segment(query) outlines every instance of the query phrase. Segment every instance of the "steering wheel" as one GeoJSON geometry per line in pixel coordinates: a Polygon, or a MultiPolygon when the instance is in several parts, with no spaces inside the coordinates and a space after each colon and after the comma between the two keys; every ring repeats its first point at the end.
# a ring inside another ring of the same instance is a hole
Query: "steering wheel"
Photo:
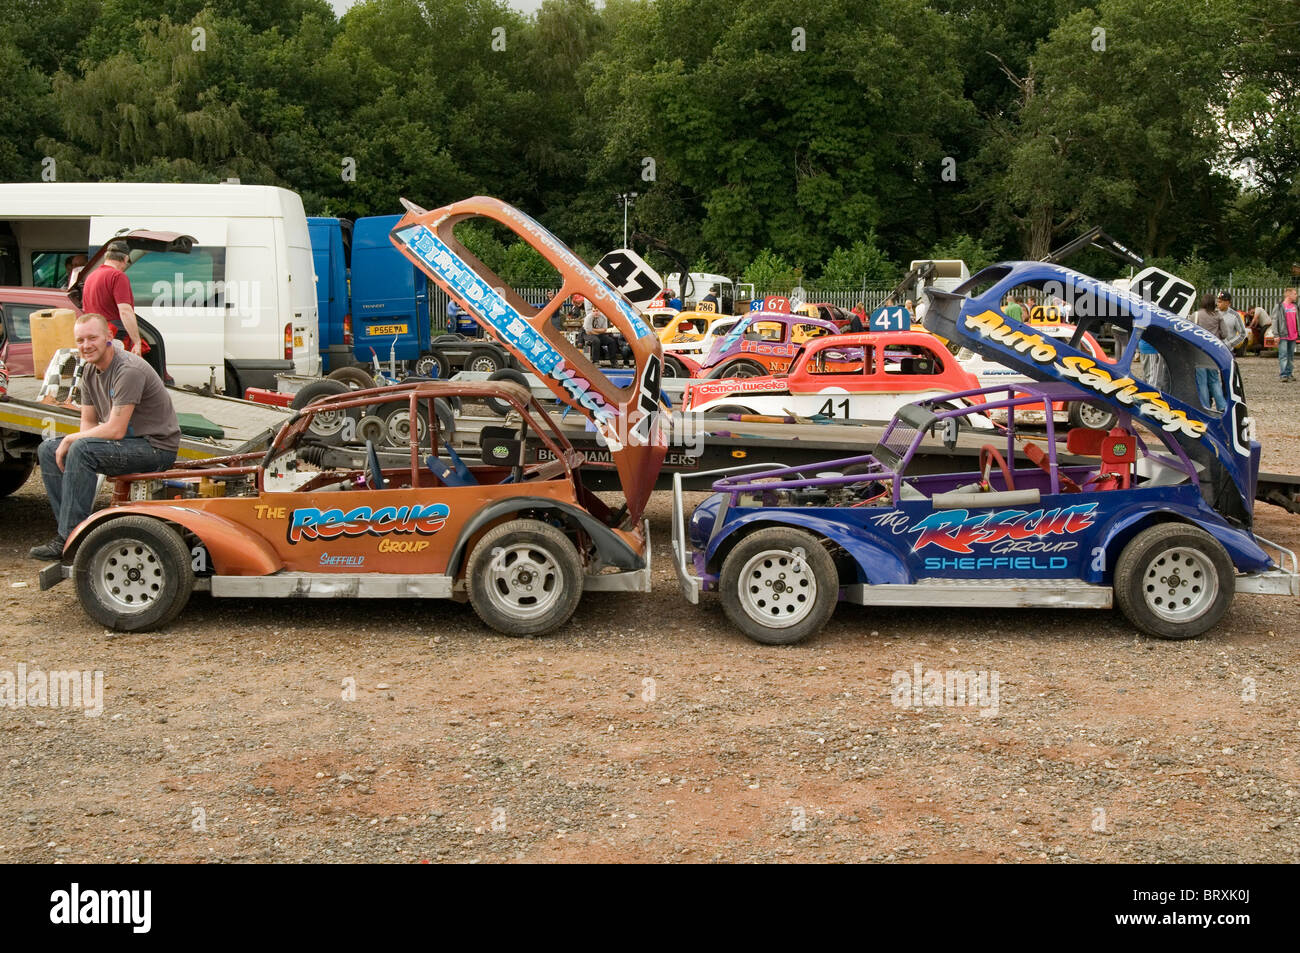
{"type": "Polygon", "coordinates": [[[372,489],[384,489],[386,485],[382,474],[382,470],[373,441],[367,440],[366,445],[368,480],[372,489]]]}
{"type": "MultiPolygon", "coordinates": [[[[1052,471],[1049,455],[1038,445],[1027,441],[1023,449],[1026,457],[1050,475],[1052,471]]],[[[1058,479],[1060,489],[1065,492],[1080,492],[1081,488],[1074,480],[1064,473],[1060,472],[1058,467],[1058,479]]]]}
{"type": "Polygon", "coordinates": [[[999,450],[991,444],[985,444],[980,448],[979,457],[979,464],[983,483],[987,485],[992,463],[996,462],[1004,478],[1006,489],[1010,491],[1015,490],[1013,474],[999,450]]]}

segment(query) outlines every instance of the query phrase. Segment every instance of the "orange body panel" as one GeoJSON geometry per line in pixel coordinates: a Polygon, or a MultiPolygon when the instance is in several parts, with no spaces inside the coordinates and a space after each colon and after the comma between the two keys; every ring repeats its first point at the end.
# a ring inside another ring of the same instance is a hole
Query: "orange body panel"
{"type": "Polygon", "coordinates": [[[393,244],[425,274],[455,300],[550,388],[556,397],[591,420],[610,448],[628,505],[629,523],[637,522],[656,481],[667,447],[661,402],[662,350],[657,334],[633,307],[546,229],[524,213],[496,199],[478,196],[428,212],[404,201],[408,211],[389,234],[393,244]],[[455,224],[480,216],[504,225],[541,254],[559,273],[563,285],[545,306],[535,308],[460,243],[454,233],[455,224]],[[552,316],[575,294],[584,296],[622,333],[633,354],[637,370],[629,386],[619,388],[552,324],[552,316]]]}

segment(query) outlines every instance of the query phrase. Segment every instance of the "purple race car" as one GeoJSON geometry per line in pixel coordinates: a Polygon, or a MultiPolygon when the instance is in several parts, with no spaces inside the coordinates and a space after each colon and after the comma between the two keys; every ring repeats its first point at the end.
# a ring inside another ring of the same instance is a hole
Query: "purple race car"
{"type": "Polygon", "coordinates": [[[1016,262],[987,268],[954,293],[928,291],[927,327],[1043,382],[950,394],[941,401],[983,395],[982,413],[1005,406],[1009,423],[1005,436],[980,446],[977,469],[935,474],[915,472],[914,459],[926,440],[957,449],[960,422],[973,408],[945,409],[936,398],[901,407],[870,454],[801,468],[756,465],[727,471],[686,524],[679,477],[675,477],[673,531],[676,570],[687,599],[697,603],[700,591],[718,591],[728,617],[750,638],[766,644],[792,644],[819,630],[840,601],[869,605],[1119,608],[1138,631],[1165,638],[1193,638],[1219,623],[1236,592],[1300,594],[1295,555],[1250,532],[1259,455],[1238,374],[1225,347],[1198,328],[1139,298],[1055,265],[1016,262]],[[1039,287],[1074,302],[1082,333],[1107,322],[1121,340],[1120,354],[1112,363],[1003,315],[998,306],[1011,288],[1039,287]],[[1084,398],[1114,410],[1119,423],[1108,432],[1073,428],[1060,448],[1050,404],[1084,398]],[[1134,361],[1139,338],[1153,344],[1173,370],[1164,391],[1143,380],[1134,361]],[[1225,410],[1202,406],[1194,380],[1197,366],[1219,375],[1232,395],[1225,410]],[[1016,429],[1016,409],[1039,409],[1047,431],[1016,429]]]}

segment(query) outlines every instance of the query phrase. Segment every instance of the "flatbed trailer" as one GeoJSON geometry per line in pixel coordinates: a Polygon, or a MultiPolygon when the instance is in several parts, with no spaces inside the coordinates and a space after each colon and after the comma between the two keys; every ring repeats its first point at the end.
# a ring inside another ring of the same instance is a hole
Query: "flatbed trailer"
{"type": "MultiPolygon", "coordinates": [[[[225,436],[218,438],[183,435],[178,455],[180,462],[245,452],[265,445],[292,412],[282,408],[221,396],[205,396],[189,390],[169,388],[168,392],[178,414],[198,415],[221,428],[225,436]]],[[[10,380],[7,399],[0,399],[0,439],[9,455],[33,453],[40,439],[77,432],[80,425],[79,410],[36,400],[42,381],[29,377],[15,377],[10,380]]]]}

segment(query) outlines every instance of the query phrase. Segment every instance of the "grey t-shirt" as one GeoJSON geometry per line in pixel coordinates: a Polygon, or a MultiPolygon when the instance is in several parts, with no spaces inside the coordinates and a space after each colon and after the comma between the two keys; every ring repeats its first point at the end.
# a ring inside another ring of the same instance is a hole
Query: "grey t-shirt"
{"type": "Polygon", "coordinates": [[[144,438],[156,449],[175,452],[179,449],[181,435],[174,407],[161,379],[149,364],[140,356],[113,348],[114,358],[108,369],[102,372],[92,365],[86,365],[83,376],[84,402],[94,407],[99,422],[108,422],[113,406],[135,405],[128,426],[127,436],[144,438]]]}

